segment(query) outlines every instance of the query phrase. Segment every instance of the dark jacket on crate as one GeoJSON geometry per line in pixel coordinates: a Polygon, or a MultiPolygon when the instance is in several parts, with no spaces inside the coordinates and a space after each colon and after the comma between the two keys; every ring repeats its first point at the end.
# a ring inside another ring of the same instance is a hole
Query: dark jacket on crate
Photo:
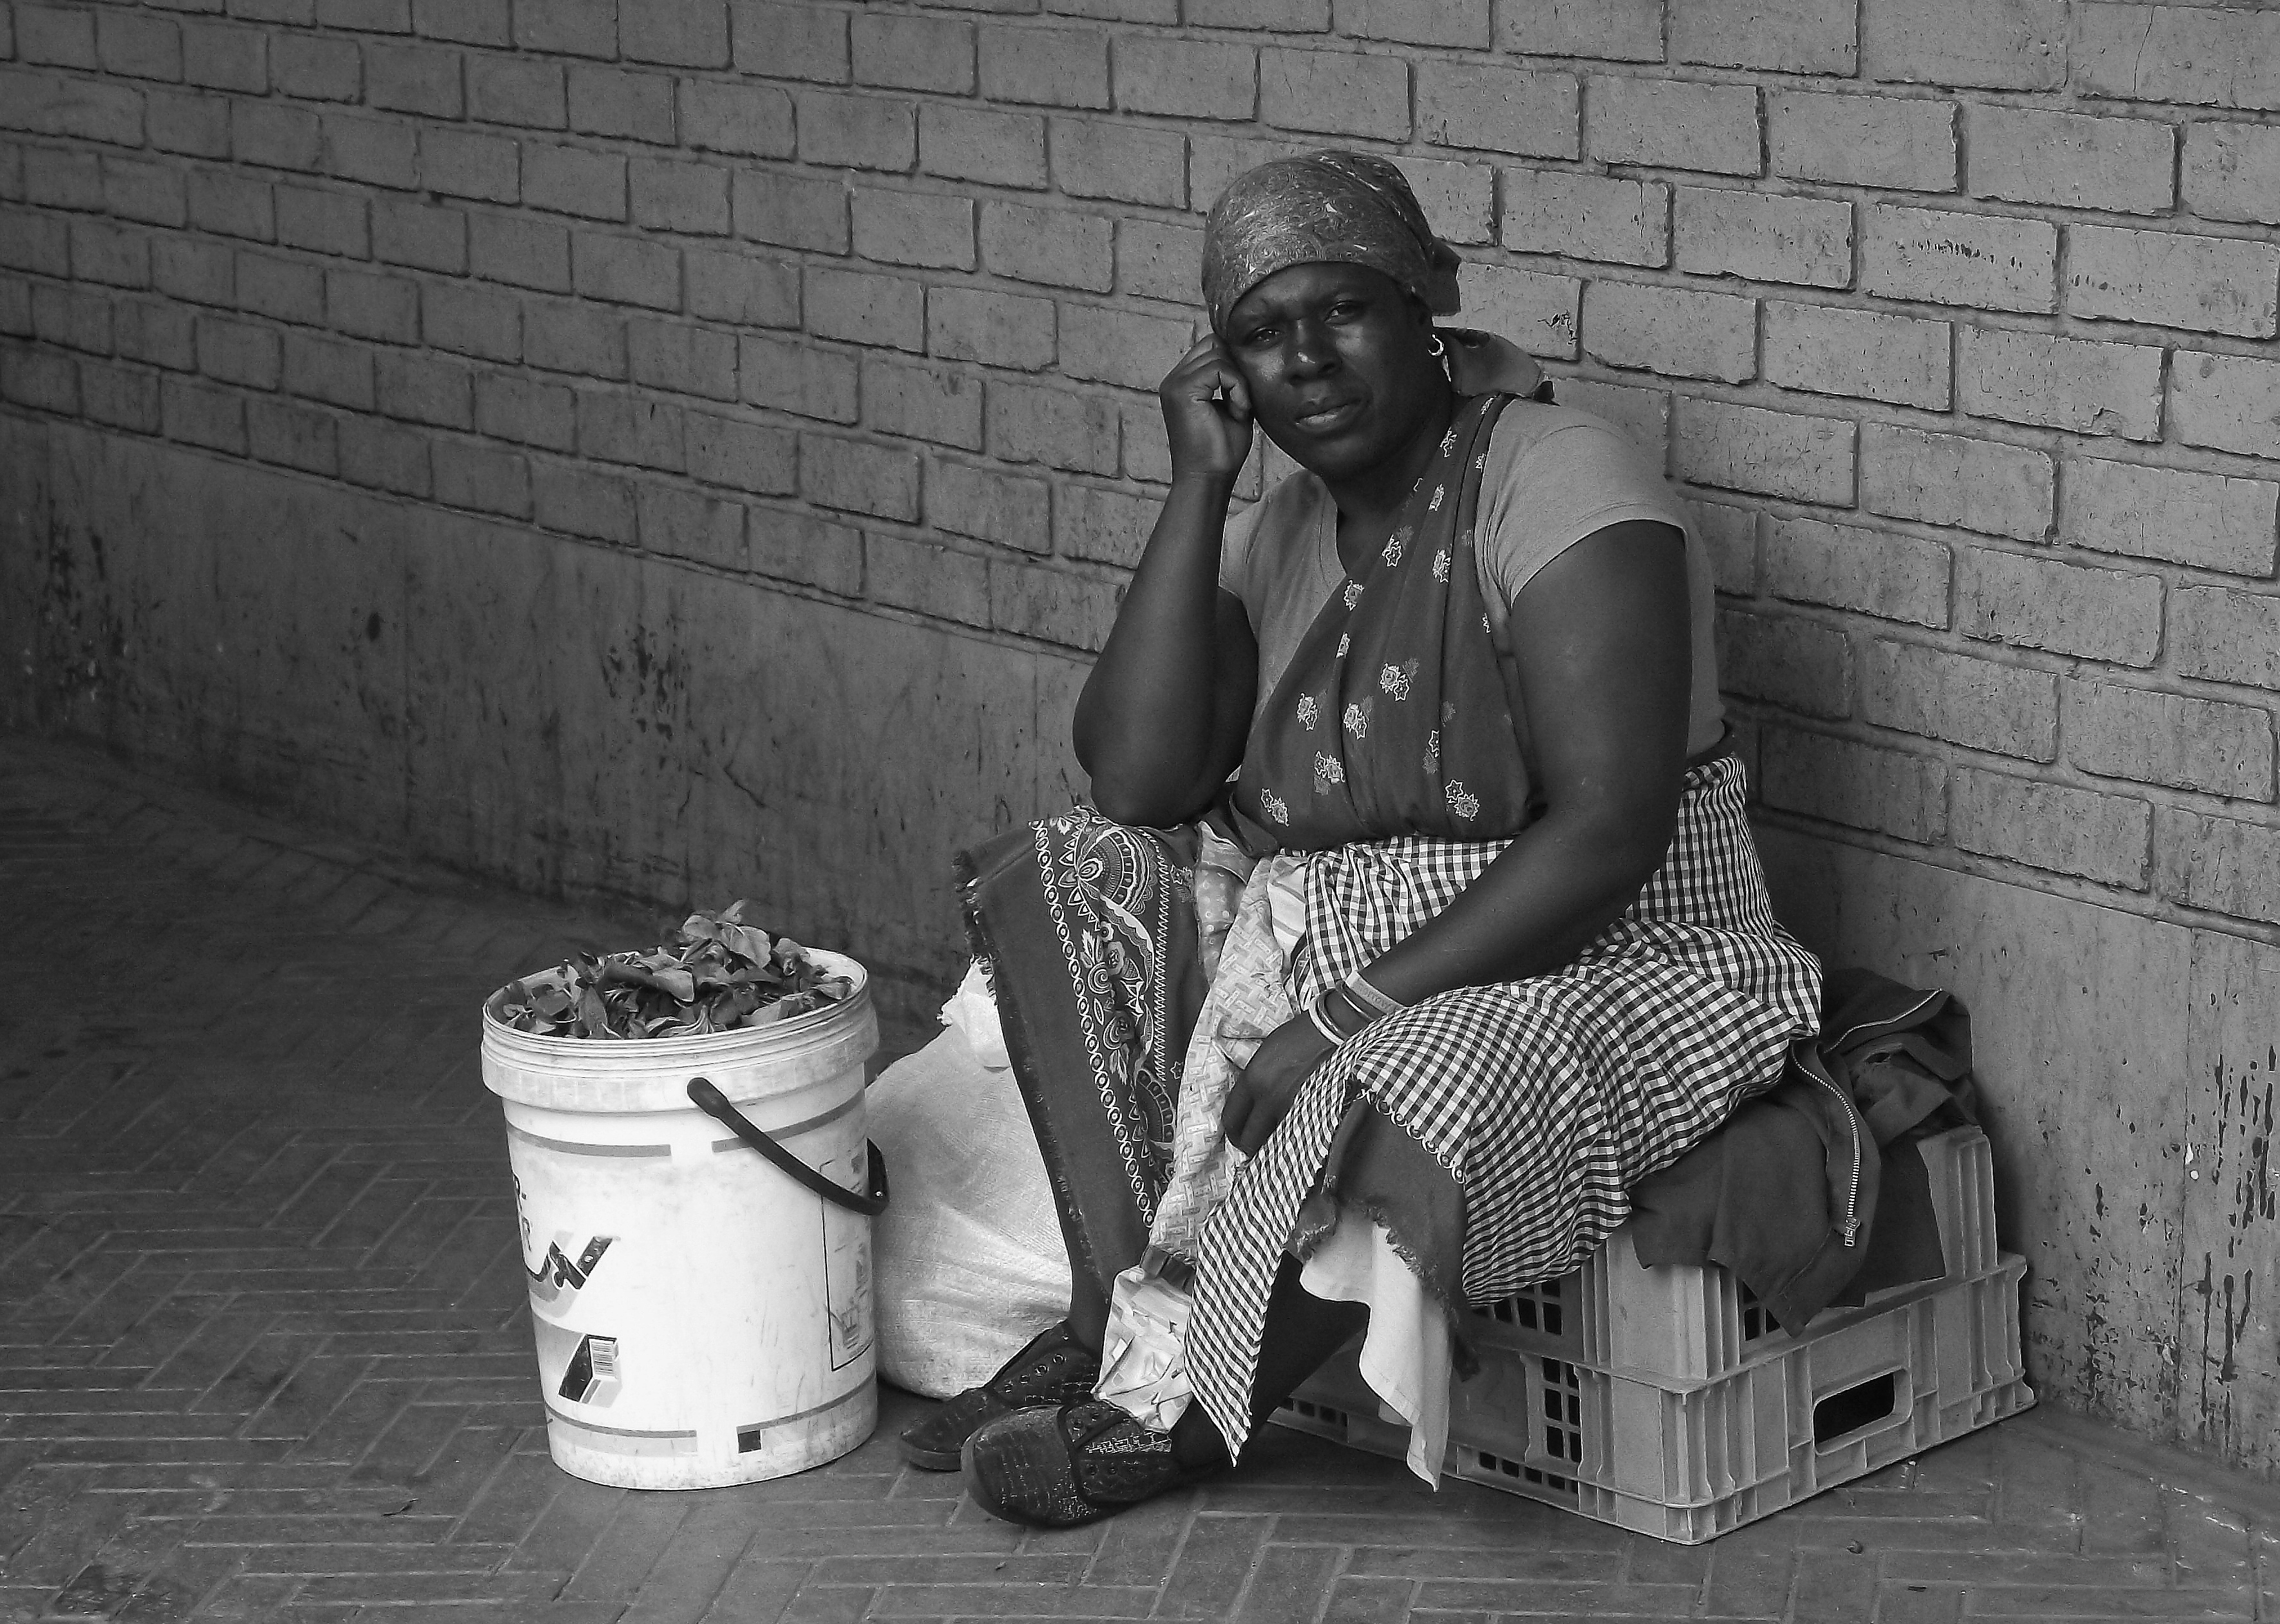
{"type": "Polygon", "coordinates": [[[1826,974],[1822,1037],[1794,1044],[1782,1082],[1738,1110],[1724,1127],[1671,1166],[1630,1189],[1636,1250],[1643,1266],[1720,1264],[1752,1289],[1780,1327],[1794,1335],[1825,1307],[1858,1305],[1870,1291],[1943,1275],[1945,1267],[1918,1140],[1976,1120],[1968,1014],[1949,993],[1906,987],[1865,969],[1834,968],[1826,974]]]}

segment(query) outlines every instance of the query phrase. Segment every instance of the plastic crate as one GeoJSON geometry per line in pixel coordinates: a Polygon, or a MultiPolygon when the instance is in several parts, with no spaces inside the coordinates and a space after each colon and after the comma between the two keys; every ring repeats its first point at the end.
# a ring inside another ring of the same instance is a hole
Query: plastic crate
{"type": "MultiPolygon", "coordinates": [[[[2032,1405],[2019,1363],[2018,1293],[2024,1261],[2007,1255],[1992,1271],[1970,1279],[1925,1283],[1879,1304],[1818,1319],[1809,1333],[1738,1368],[1704,1381],[1672,1381],[1510,1350],[1483,1352],[1483,1369],[1453,1389],[1445,1473],[1667,1540],[1695,1544],[2032,1405]]],[[[1276,1422],[1398,1459],[1407,1452],[1407,1428],[1384,1419],[1349,1349],[1275,1414],[1276,1422]]]]}
{"type": "MultiPolygon", "coordinates": [[[[1991,1155],[1983,1135],[1970,1128],[1922,1141],[1946,1274],[1877,1294],[1859,1308],[1824,1312],[1798,1337],[1781,1331],[1740,1284],[1721,1268],[1639,1267],[1627,1230],[1621,1230],[1578,1271],[1476,1313],[1473,1332],[1483,1369],[1453,1389],[1446,1473],[1671,1541],[1696,1543],[2033,1405],[2019,1364],[2018,1293],[2024,1263],[1995,1250],[1991,1155]]],[[[1406,1454],[1406,1427],[1384,1419],[1348,1350],[1276,1412],[1276,1422],[1398,1459],[1406,1454]]]]}
{"type": "MultiPolygon", "coordinates": [[[[1625,1226],[1574,1274],[1537,1284],[1496,1305],[1474,1310],[1473,1338],[1483,1347],[1506,1347],[1598,1366],[1645,1371],[1668,1378],[1708,1378],[1792,1343],[1746,1288],[1723,1269],[1672,1266],[1642,1268],[1625,1226]]],[[[1995,1267],[1991,1158],[1986,1136],[1976,1128],[1964,1128],[1921,1140],[1947,1281],[1974,1277],[1995,1267]]],[[[1876,1297],[1871,1305],[1922,1288],[1918,1283],[1876,1297]]]]}
{"type": "Polygon", "coordinates": [[[1969,1127],[1920,1141],[1930,1183],[1932,1205],[1937,1219],[1947,1275],[1951,1279],[1974,1276],[1997,1268],[1999,1261],[1994,1203],[1991,1149],[1981,1130],[1969,1127]]]}

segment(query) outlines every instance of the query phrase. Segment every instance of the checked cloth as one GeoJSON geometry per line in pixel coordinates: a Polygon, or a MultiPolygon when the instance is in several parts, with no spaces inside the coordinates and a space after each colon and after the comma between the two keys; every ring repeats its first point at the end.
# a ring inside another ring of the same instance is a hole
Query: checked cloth
{"type": "MultiPolygon", "coordinates": [[[[1251,1431],[1251,1396],[1269,1289],[1304,1200],[1317,1185],[1345,1105],[1361,1093],[1421,1143],[1465,1191],[1463,1289],[1467,1301],[1491,1302],[1575,1267],[1628,1216],[1628,1187],[1679,1158],[1750,1096],[1775,1083],[1790,1043],[1817,1030],[1821,965],[1775,922],[1745,815],[1744,769],[1722,756],[1689,772],[1670,853],[1636,902],[1570,965],[1549,975],[1442,993],[1372,1025],[1329,1056],[1301,1089],[1290,1114],[1202,1227],[1186,1354],[1198,1399],[1238,1456],[1251,1431]]],[[[1306,856],[1307,943],[1294,962],[1292,996],[1300,1006],[1413,931],[1447,905],[1508,843],[1406,836],[1336,848],[1306,856]]]]}

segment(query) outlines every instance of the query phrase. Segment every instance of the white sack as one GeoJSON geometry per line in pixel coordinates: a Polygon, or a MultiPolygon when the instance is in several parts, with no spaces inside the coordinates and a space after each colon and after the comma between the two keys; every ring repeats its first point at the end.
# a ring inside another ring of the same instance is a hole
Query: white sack
{"type": "Polygon", "coordinates": [[[868,1090],[868,1132],[885,1157],[892,1199],[873,1227],[879,1365],[881,1377],[913,1392],[941,1398],[982,1383],[1036,1334],[1067,1317],[1071,1298],[1070,1269],[1041,1154],[1011,1070],[981,1064],[964,1028],[981,1026],[984,1043],[997,1031],[996,1011],[981,987],[987,1021],[963,989],[944,1012],[961,1017],[927,1047],[886,1068],[868,1090]]]}
{"type": "Polygon", "coordinates": [[[965,1035],[974,1060],[990,1070],[1005,1070],[1011,1064],[994,996],[980,962],[971,962],[962,982],[940,1011],[940,1021],[965,1035]]]}

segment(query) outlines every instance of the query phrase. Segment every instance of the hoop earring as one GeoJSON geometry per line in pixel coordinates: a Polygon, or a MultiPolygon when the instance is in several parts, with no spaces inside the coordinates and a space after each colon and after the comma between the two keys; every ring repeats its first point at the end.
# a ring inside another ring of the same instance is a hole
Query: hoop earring
{"type": "Polygon", "coordinates": [[[1446,348],[1439,333],[1436,329],[1429,337],[1427,348],[1429,355],[1437,360],[1444,358],[1446,354],[1446,348]]]}

